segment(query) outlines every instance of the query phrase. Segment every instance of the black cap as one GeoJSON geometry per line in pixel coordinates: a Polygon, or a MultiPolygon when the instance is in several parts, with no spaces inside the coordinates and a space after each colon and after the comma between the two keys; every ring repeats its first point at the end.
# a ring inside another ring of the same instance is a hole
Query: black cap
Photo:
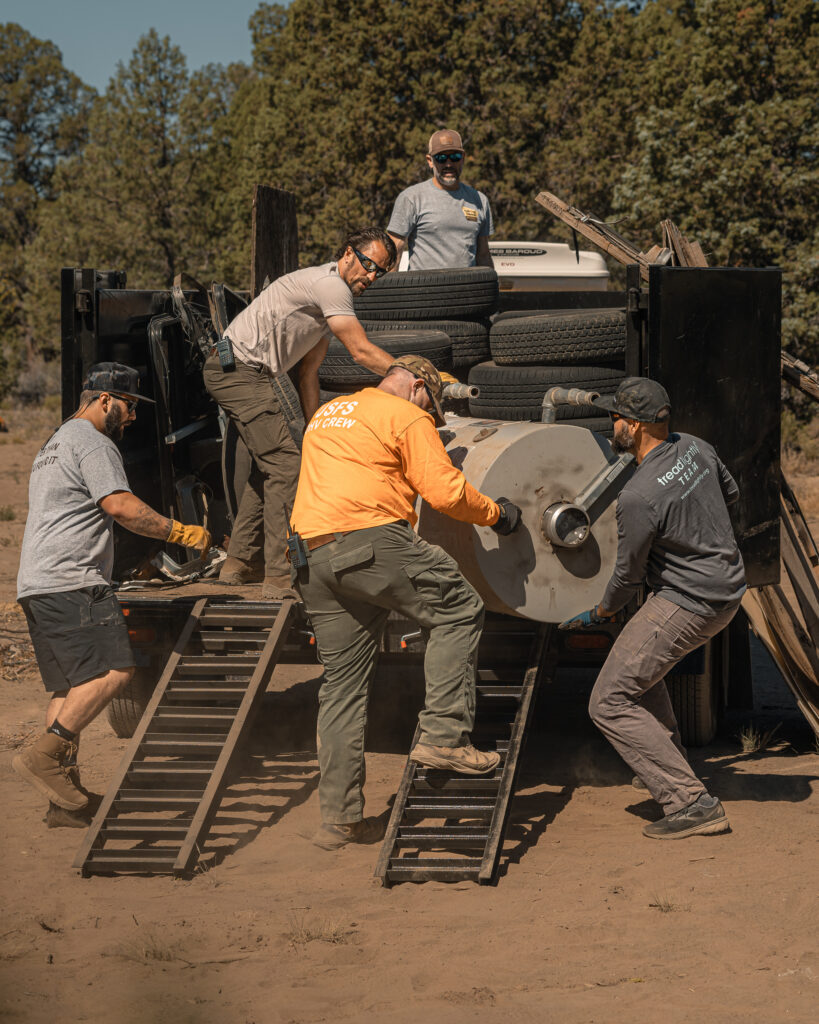
{"type": "Polygon", "coordinates": [[[656,381],[643,377],[628,377],[623,379],[614,395],[602,395],[592,401],[596,407],[641,422],[647,423],[664,422],[670,418],[670,399],[664,387],[656,381]]]}
{"type": "Polygon", "coordinates": [[[103,362],[92,365],[83,383],[83,390],[94,391],[104,391],[155,404],[153,400],[139,393],[139,375],[137,370],[126,365],[114,362],[103,362]]]}

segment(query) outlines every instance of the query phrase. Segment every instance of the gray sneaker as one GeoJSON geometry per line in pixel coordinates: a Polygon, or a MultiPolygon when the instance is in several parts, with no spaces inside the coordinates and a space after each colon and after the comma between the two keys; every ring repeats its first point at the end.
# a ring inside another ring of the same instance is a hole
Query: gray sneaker
{"type": "Polygon", "coordinates": [[[479,751],[472,744],[456,747],[445,747],[420,743],[415,746],[410,755],[410,759],[416,764],[429,768],[447,770],[470,775],[486,774],[493,771],[500,764],[500,755],[495,751],[479,751]]]}
{"type": "Polygon", "coordinates": [[[37,789],[52,802],[68,810],[80,810],[88,805],[88,797],[76,787],[71,776],[71,769],[75,767],[76,745],[51,732],[46,732],[30,747],[15,757],[12,762],[13,769],[37,789]],[[67,762],[74,762],[70,766],[67,762]]]}
{"type": "Polygon", "coordinates": [[[647,825],[643,829],[643,834],[649,838],[660,839],[679,839],[694,835],[712,835],[731,831],[729,823],[723,807],[717,798],[704,793],[695,802],[680,810],[667,815],[658,821],[647,825]]]}

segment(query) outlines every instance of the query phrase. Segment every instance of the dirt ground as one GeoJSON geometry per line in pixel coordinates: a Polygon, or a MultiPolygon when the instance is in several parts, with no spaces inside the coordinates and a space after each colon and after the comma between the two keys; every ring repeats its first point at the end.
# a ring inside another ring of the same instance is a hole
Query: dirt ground
{"type": "MultiPolygon", "coordinates": [[[[696,768],[725,804],[733,833],[664,844],[642,838],[640,829],[659,809],[630,786],[630,773],[588,721],[585,706],[592,680],[587,673],[565,670],[538,703],[498,886],[432,883],[383,889],[372,876],[378,846],[323,852],[306,840],[318,823],[315,717],[316,669],[289,668],[294,686],[267,701],[208,846],[214,865],[189,881],[134,877],[82,879],[71,866],[83,832],[44,827],[42,801],[10,769],[14,751],[39,733],[45,700],[13,594],[25,513],[28,473],[40,434],[12,420],[12,434],[0,435],[0,796],[3,808],[3,915],[0,924],[0,1019],[11,1021],[99,1021],[190,1024],[305,1024],[324,1021],[437,1022],[532,1020],[576,1024],[588,1022],[816,1022],[819,991],[819,947],[816,873],[819,749],[764,652],[755,646],[756,712],[730,715],[718,742],[691,754],[696,768]],[[737,735],[750,722],[762,733],[779,724],[772,746],[744,755],[737,735]]],[[[379,727],[369,738],[367,814],[386,816],[400,777],[413,723],[394,714],[388,682],[377,693],[379,727]]],[[[125,746],[101,718],[84,735],[81,756],[84,783],[102,793],[125,746]]],[[[815,479],[792,480],[805,498],[816,533],[819,498],[815,479]]]]}

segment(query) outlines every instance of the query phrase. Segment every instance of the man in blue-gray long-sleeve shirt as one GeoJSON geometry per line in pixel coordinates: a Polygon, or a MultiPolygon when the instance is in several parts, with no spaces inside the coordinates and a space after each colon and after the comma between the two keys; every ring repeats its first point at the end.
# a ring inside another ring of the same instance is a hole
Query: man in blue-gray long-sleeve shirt
{"type": "Polygon", "coordinates": [[[609,412],[614,423],[613,449],[618,453],[633,452],[638,468],[619,496],[617,505],[618,549],[616,565],[600,605],[561,625],[566,630],[602,623],[620,611],[645,581],[652,593],[620,633],[598,677],[590,701],[591,718],[664,809],[664,818],[642,829],[649,838],[668,839],[730,831],[721,801],[709,795],[687,761],[663,677],[686,655],[720,632],[734,617],[745,589],[744,570],[727,509],[739,496],[737,485],[710,445],[694,436],[669,432],[670,401],[664,388],[657,382],[638,377],[625,379],[614,396],[601,396],[594,403],[609,412]]]}

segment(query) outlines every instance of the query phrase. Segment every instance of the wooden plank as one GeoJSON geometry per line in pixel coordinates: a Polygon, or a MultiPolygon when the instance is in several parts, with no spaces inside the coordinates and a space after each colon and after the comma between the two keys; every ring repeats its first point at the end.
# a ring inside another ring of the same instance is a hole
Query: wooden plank
{"type": "Polygon", "coordinates": [[[171,654],[140,722],[123,755],[119,765],[75,858],[73,866],[82,870],[86,875],[85,865],[91,851],[101,845],[103,841],[100,835],[100,830],[114,803],[118,793],[132,764],[191,635],[207,602],[205,597],[196,602],[180,634],[175,643],[171,654]]]}
{"type": "Polygon", "coordinates": [[[298,231],[295,195],[288,191],[264,185],[255,185],[252,212],[251,263],[251,295],[254,299],[262,289],[265,279],[271,282],[284,275],[298,269],[298,231]]]}

